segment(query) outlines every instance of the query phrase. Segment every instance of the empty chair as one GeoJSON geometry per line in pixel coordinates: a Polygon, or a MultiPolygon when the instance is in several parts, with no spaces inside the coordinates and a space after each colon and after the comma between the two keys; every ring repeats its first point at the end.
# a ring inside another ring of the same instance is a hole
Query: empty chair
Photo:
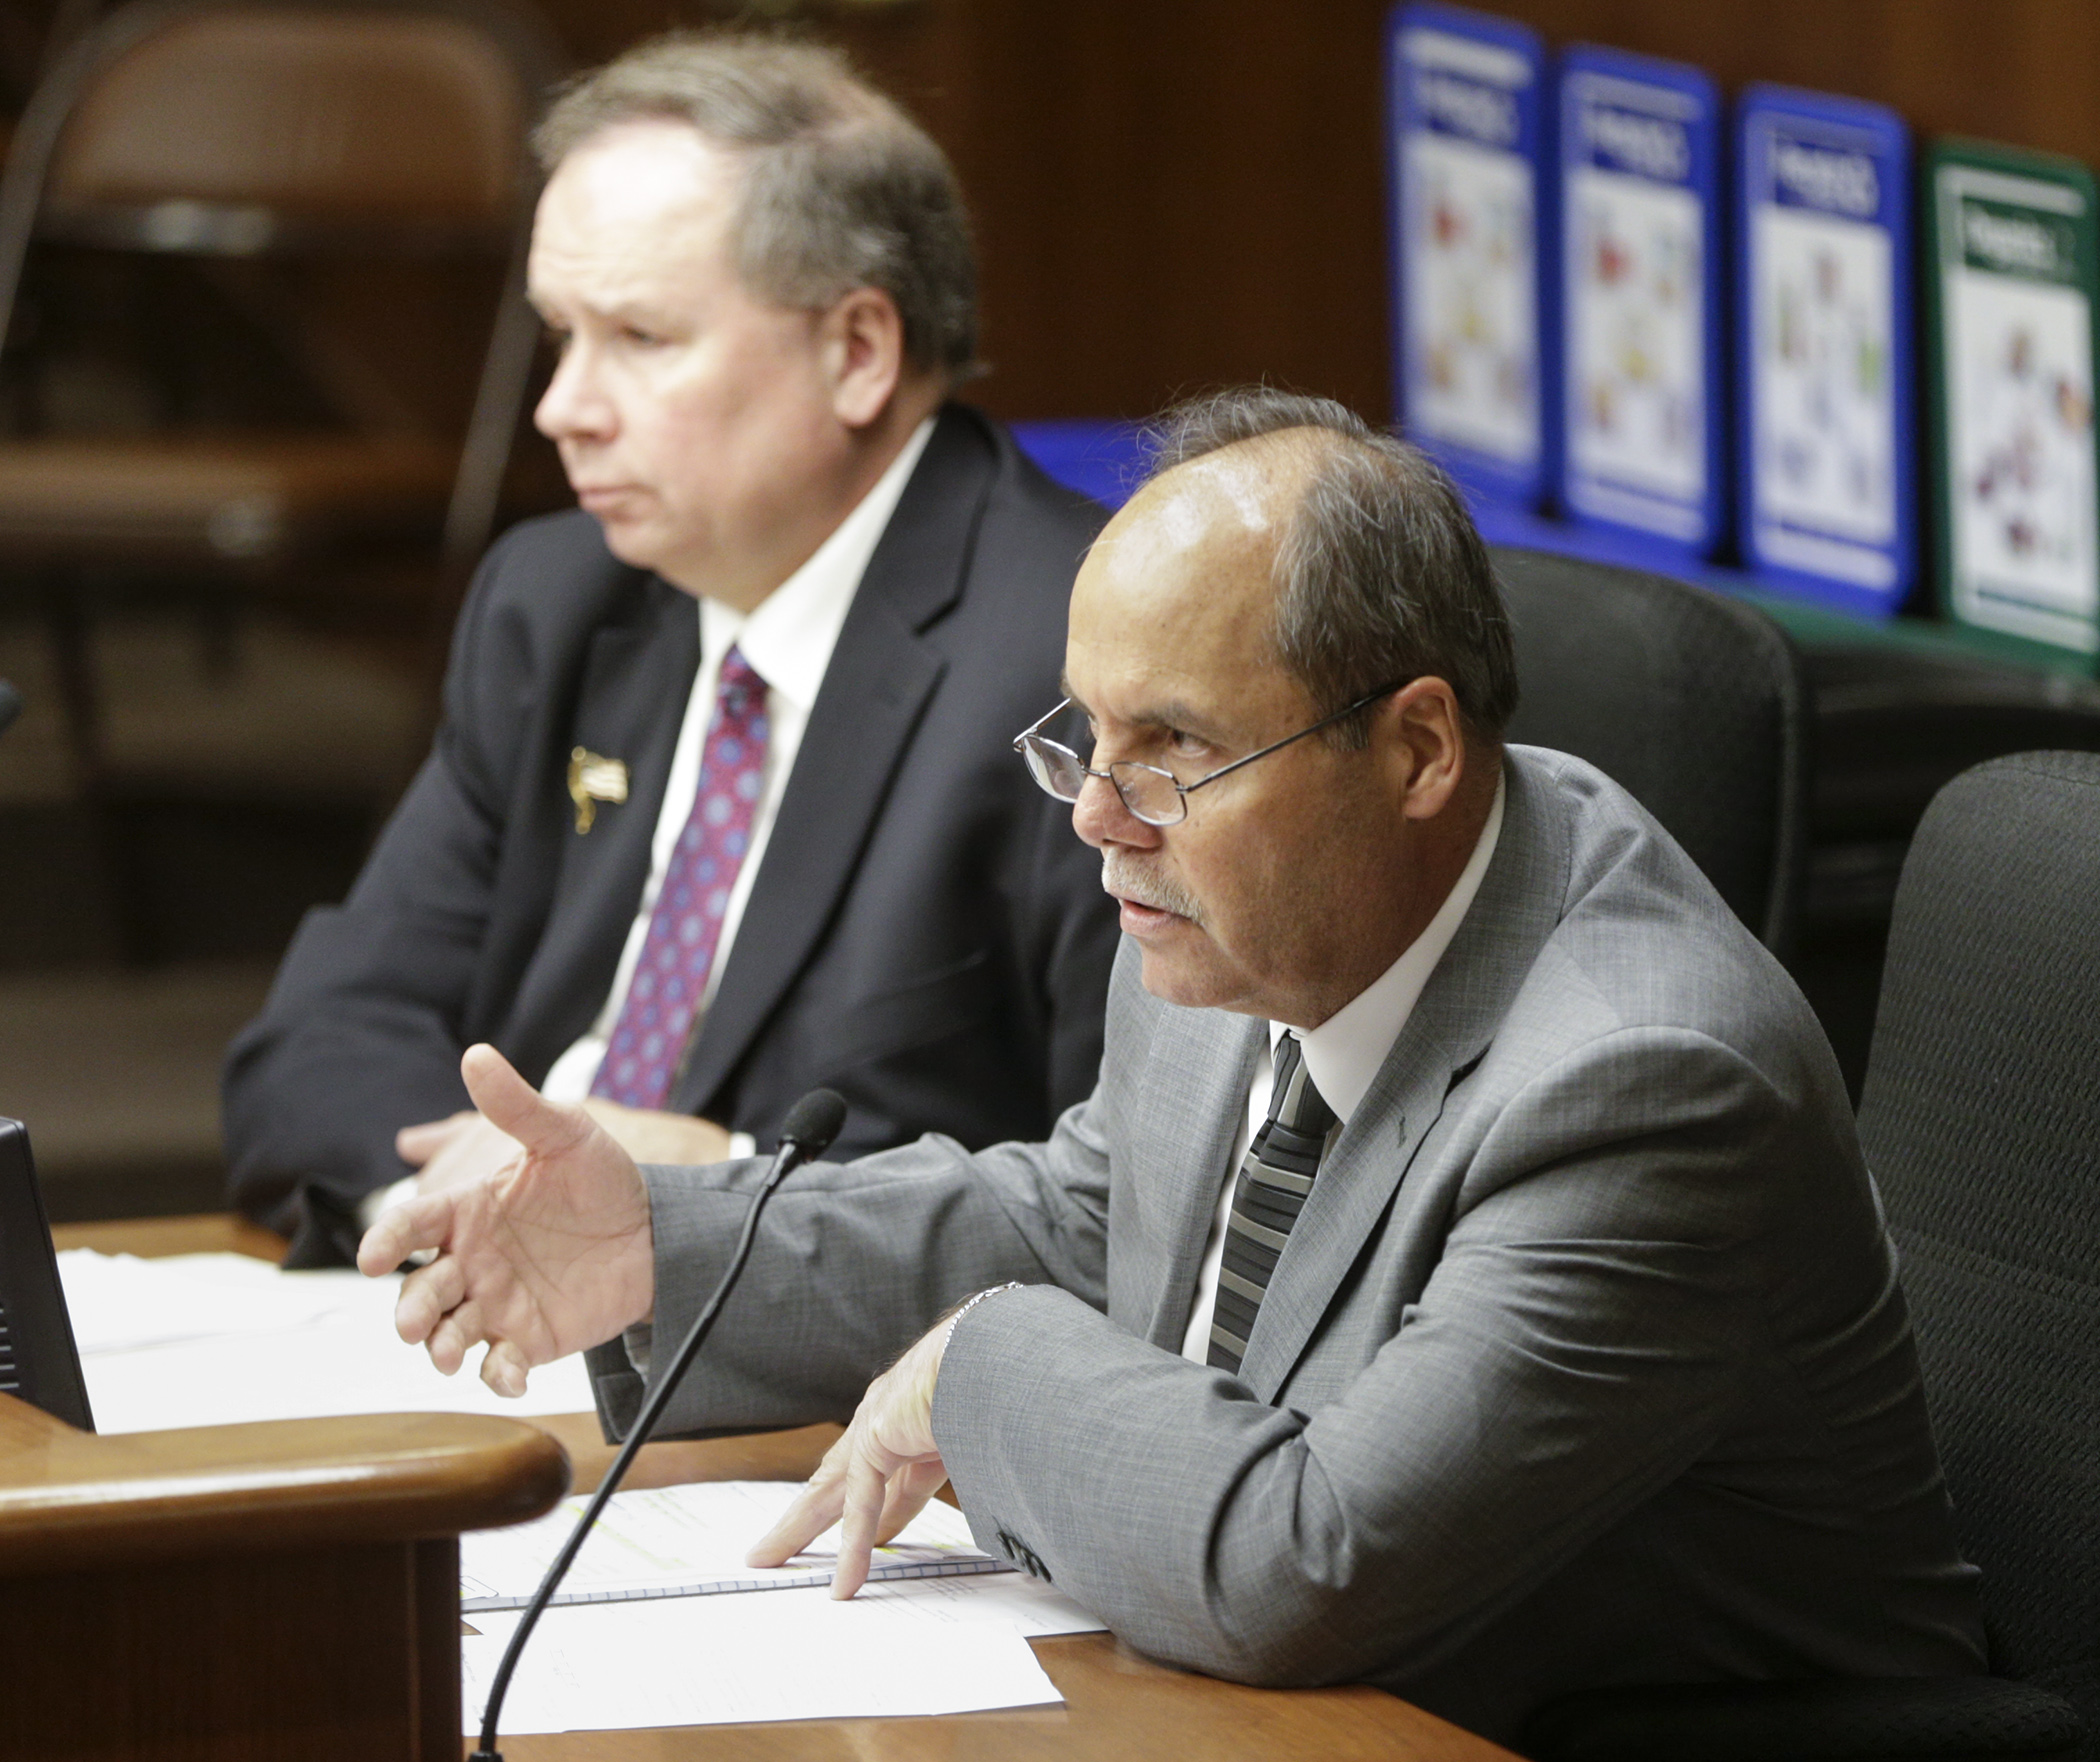
{"type": "MultiPolygon", "coordinates": [[[[327,601],[317,578],[347,550],[409,540],[467,558],[485,543],[531,363],[536,326],[513,291],[490,310],[471,407],[447,422],[392,384],[370,345],[347,343],[341,319],[361,302],[323,289],[340,266],[477,257],[517,265],[531,189],[523,142],[532,107],[552,68],[535,24],[490,0],[217,3],[144,1],[104,16],[58,56],[16,130],[0,192],[0,335],[14,318],[32,240],[194,268],[182,288],[240,315],[315,389],[318,409],[272,421],[228,422],[216,389],[234,374],[166,359],[181,327],[152,303],[131,346],[153,352],[159,381],[189,389],[129,421],[71,426],[20,414],[0,448],[0,569],[54,581],[63,600],[91,569],[245,585],[293,579],[311,600],[327,601]]],[[[68,657],[77,700],[85,697],[79,652],[68,657]]],[[[79,701],[80,738],[90,745],[92,717],[79,701]]]]}
{"type": "Polygon", "coordinates": [[[1594,763],[1632,793],[1681,844],[1739,916],[1769,947],[1784,953],[1795,927],[1805,853],[1806,781],[1811,711],[1798,654],[1783,630],[1754,607],[1662,576],[1520,549],[1491,552],[1512,618],[1522,697],[1509,738],[1564,750],[1594,763]]]}

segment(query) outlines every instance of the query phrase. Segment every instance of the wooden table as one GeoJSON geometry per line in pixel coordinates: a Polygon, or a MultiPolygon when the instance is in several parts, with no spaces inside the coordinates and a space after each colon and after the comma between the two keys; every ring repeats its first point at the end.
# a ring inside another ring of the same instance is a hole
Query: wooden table
{"type": "MultiPolygon", "coordinates": [[[[1065,1707],[902,1719],[837,1719],[505,1738],[501,1747],[514,1762],[910,1762],[1133,1762],[1143,1757],[1192,1762],[1373,1762],[1511,1762],[1510,1753],[1384,1693],[1365,1687],[1288,1691],[1251,1689],[1155,1665],[1104,1633],[1031,1640],[1040,1662],[1065,1698],[1065,1707]]],[[[712,1479],[805,1479],[838,1429],[822,1426],[732,1439],[652,1444],[642,1450],[627,1484],[642,1487],[712,1479]]],[[[198,1251],[237,1251],[275,1259],[284,1245],[267,1232],[228,1216],[207,1216],[61,1226],[53,1232],[58,1245],[149,1256],[198,1251]]],[[[612,1458],[591,1415],[566,1415],[530,1421],[558,1437],[573,1457],[578,1488],[594,1486],[612,1458]]]]}

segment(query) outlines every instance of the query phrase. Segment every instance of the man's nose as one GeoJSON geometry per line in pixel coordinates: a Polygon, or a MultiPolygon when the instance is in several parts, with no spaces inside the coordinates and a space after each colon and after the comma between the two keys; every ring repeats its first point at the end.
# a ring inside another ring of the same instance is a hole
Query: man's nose
{"type": "Polygon", "coordinates": [[[542,434],[557,442],[567,438],[602,437],[610,428],[610,407],[595,381],[587,348],[573,342],[562,354],[547,387],[534,412],[534,424],[542,434]]]}
{"type": "Polygon", "coordinates": [[[1088,845],[1098,849],[1109,843],[1136,848],[1153,848],[1161,842],[1161,829],[1142,821],[1130,812],[1111,780],[1089,772],[1073,805],[1074,832],[1088,845]]]}

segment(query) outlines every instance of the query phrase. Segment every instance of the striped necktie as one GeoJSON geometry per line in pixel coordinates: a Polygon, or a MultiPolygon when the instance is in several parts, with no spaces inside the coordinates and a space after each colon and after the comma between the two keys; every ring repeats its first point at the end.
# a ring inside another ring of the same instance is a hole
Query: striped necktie
{"type": "Polygon", "coordinates": [[[1286,1032],[1278,1043],[1268,1117],[1252,1142],[1240,1168],[1225,1234],[1207,1363],[1237,1374],[1262,1300],[1291,1229],[1310,1194],[1327,1138],[1337,1118],[1311,1081],[1297,1036],[1286,1032]]]}

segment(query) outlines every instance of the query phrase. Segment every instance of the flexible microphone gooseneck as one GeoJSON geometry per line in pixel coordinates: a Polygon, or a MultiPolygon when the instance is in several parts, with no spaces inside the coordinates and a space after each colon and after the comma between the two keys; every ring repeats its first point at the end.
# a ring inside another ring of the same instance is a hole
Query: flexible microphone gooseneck
{"type": "Polygon", "coordinates": [[[750,1203],[740,1235],[726,1269],[644,1407],[578,1523],[543,1578],[510,1639],[490,1688],[478,1745],[468,1762],[504,1762],[495,1746],[501,1706],[520,1655],[535,1626],[612,1493],[617,1488],[691,1364],[748,1259],[762,1212],[773,1192],[795,1167],[824,1153],[843,1125],[847,1104],[831,1089],[817,1089],[804,1096],[788,1113],[775,1159],[750,1203]]]}

